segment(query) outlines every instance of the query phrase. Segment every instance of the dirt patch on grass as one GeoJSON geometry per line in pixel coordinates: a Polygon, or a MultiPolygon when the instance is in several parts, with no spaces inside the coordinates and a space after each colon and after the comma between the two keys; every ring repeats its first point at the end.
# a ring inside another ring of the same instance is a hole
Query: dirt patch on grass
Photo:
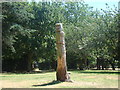
{"type": "Polygon", "coordinates": [[[96,78],[96,76],[88,76],[85,78],[96,78]]]}
{"type": "Polygon", "coordinates": [[[78,82],[74,81],[73,83],[66,82],[62,83],[61,87],[62,85],[62,87],[71,88],[77,87],[80,88],[85,88],[86,85],[86,89],[88,87],[93,87],[99,85],[97,83],[93,82],[85,82],[81,81],[83,82],[78,82]]]}
{"type": "Polygon", "coordinates": [[[73,86],[82,86],[80,87],[85,86],[90,86],[99,85],[97,83],[93,82],[83,82],[85,81],[79,82],[73,81],[73,83],[70,83],[64,82],[67,83],[62,85],[64,86],[68,85],[73,86]]]}
{"type": "Polygon", "coordinates": [[[118,76],[114,77],[116,76],[113,77],[109,76],[105,77],[108,79],[118,80],[118,76]]]}
{"type": "Polygon", "coordinates": [[[30,85],[30,83],[27,83],[30,81],[24,81],[18,82],[14,82],[6,80],[5,80],[3,81],[2,82],[2,88],[18,88],[29,87],[30,85]]]}

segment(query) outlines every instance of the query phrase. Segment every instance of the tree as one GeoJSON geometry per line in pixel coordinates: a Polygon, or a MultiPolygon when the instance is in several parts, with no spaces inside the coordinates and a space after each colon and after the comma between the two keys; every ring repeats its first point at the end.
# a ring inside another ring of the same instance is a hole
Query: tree
{"type": "Polygon", "coordinates": [[[40,70],[41,69],[56,69],[56,60],[57,62],[56,50],[55,45],[56,47],[55,28],[55,24],[60,22],[64,23],[64,31],[66,34],[65,38],[66,42],[66,48],[67,54],[66,52],[67,57],[66,59],[68,68],[73,69],[78,69],[78,68],[82,70],[92,68],[98,66],[99,69],[101,65],[103,69],[107,68],[105,66],[109,67],[110,65],[114,69],[117,64],[118,64],[119,60],[119,39],[118,35],[119,25],[119,15],[117,10],[111,10],[106,3],[107,9],[108,10],[94,10],[86,4],[83,2],[38,2],[40,3],[32,2],[29,3],[25,2],[4,2],[2,6],[2,21],[3,19],[2,25],[3,29],[2,34],[3,35],[2,40],[3,48],[2,46],[3,56],[2,54],[3,60],[3,69],[6,70],[11,71],[20,70],[31,71],[32,69],[32,63],[34,62],[38,62],[40,70]]]}
{"type": "MultiPolygon", "coordinates": [[[[2,4],[2,17],[3,15],[2,20],[3,20],[2,25],[3,29],[2,27],[2,40],[3,48],[2,46],[3,56],[2,54],[3,60],[2,58],[3,62],[3,71],[6,67],[7,68],[6,63],[5,65],[6,62],[11,62],[11,65],[10,63],[8,64],[11,68],[13,63],[14,64],[16,65],[13,65],[13,68],[10,69],[14,70],[18,68],[16,67],[20,65],[21,64],[17,65],[19,63],[15,63],[18,62],[21,57],[22,59],[23,52],[21,52],[22,50],[18,52],[16,49],[16,47],[19,51],[18,47],[19,43],[16,41],[20,41],[19,37],[25,36],[27,37],[31,34],[32,30],[30,29],[29,28],[29,23],[30,19],[34,18],[33,17],[33,14],[32,14],[27,11],[28,5],[28,3],[26,2],[20,2],[22,3],[16,2],[5,2],[3,3],[2,4]],[[14,44],[17,43],[18,45],[14,44]]],[[[22,43],[20,43],[20,46],[24,44],[22,43]]]]}
{"type": "MultiPolygon", "coordinates": [[[[114,22],[116,22],[116,10],[110,10],[110,9],[107,4],[107,10],[99,11],[98,10],[94,11],[93,12],[92,8],[80,3],[74,3],[70,4],[65,5],[67,6],[68,5],[67,9],[67,13],[69,13],[67,17],[71,17],[70,19],[68,18],[66,22],[67,23],[65,29],[66,35],[66,39],[67,45],[66,43],[67,49],[67,53],[71,53],[76,56],[73,61],[77,60],[78,62],[77,61],[78,67],[79,65],[81,69],[86,68],[83,66],[87,66],[88,61],[90,63],[88,64],[94,63],[94,67],[96,63],[98,67],[98,69],[101,65],[103,70],[105,66],[106,63],[106,66],[109,61],[109,65],[107,66],[111,65],[113,69],[116,64],[117,60],[116,58],[117,42],[117,32],[116,25],[118,25],[114,22]],[[76,7],[79,6],[81,5],[84,7],[76,7]],[[76,8],[80,8],[81,9],[80,11],[76,8]],[[70,25],[68,29],[67,25],[70,25]],[[77,15],[78,15],[78,17],[74,17],[77,15]],[[82,11],[84,12],[79,12],[82,11]],[[73,5],[74,4],[76,5],[73,5]],[[77,13],[78,12],[80,13],[77,13]],[[87,13],[84,13],[85,12],[87,13]],[[80,16],[82,17],[79,17],[80,16]],[[73,53],[74,51],[74,54],[73,53]]],[[[69,57],[69,62],[73,59],[69,57]]]]}
{"type": "MultiPolygon", "coordinates": [[[[7,64],[7,62],[11,62],[12,65],[14,63],[13,67],[14,69],[12,70],[17,70],[21,68],[26,71],[31,71],[32,69],[32,62],[35,60],[39,61],[40,57],[41,58],[45,59],[45,62],[51,63],[56,62],[56,58],[55,53],[56,52],[55,47],[55,31],[54,26],[58,19],[55,18],[58,17],[56,11],[57,11],[55,7],[59,6],[55,3],[51,3],[41,2],[38,3],[34,2],[29,3],[21,2],[16,3],[10,2],[12,3],[3,3],[3,45],[3,68],[4,66],[4,69],[7,64]],[[21,66],[23,67],[18,67],[21,66]]],[[[49,69],[53,67],[55,68],[54,65],[50,65],[49,63],[49,69]]]]}
{"type": "Polygon", "coordinates": [[[118,9],[117,21],[118,33],[118,46],[116,47],[118,47],[117,51],[118,50],[117,54],[118,60],[118,68],[120,68],[120,0],[118,3],[118,7],[119,11],[118,9]]]}

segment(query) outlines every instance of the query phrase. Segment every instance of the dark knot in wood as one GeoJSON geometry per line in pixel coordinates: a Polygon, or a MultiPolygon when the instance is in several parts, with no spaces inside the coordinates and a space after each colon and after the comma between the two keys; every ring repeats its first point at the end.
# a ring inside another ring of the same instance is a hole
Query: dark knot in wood
{"type": "Polygon", "coordinates": [[[55,44],[60,44],[65,45],[65,43],[63,42],[58,42],[55,44]]]}

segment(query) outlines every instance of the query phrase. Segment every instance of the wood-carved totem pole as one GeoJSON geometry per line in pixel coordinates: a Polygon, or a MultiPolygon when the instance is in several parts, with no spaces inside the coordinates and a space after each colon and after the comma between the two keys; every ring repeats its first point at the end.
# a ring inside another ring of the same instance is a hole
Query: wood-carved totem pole
{"type": "Polygon", "coordinates": [[[67,68],[66,59],[66,54],[65,41],[64,34],[63,30],[62,23],[57,23],[56,26],[56,39],[57,53],[57,69],[56,76],[58,81],[71,81],[70,78],[69,72],[68,74],[67,72],[67,68]]]}

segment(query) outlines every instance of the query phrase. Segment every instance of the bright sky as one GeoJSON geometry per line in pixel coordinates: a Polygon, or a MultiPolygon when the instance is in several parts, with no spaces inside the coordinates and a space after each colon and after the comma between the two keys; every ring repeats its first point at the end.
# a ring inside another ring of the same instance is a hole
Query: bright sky
{"type": "MultiPolygon", "coordinates": [[[[115,4],[116,7],[118,7],[118,3],[120,0],[83,0],[84,2],[90,6],[94,7],[95,10],[96,8],[100,10],[101,9],[106,9],[106,4],[105,6],[106,3],[111,7],[109,8],[113,8],[115,4]]],[[[35,0],[36,2],[43,1],[74,1],[72,2],[77,1],[82,1],[80,0],[35,0]]],[[[27,1],[31,1],[33,0],[29,0],[27,1]]]]}
{"type": "Polygon", "coordinates": [[[113,8],[115,4],[116,7],[118,7],[118,3],[120,0],[83,0],[88,4],[90,5],[88,6],[93,6],[95,8],[102,9],[106,9],[106,4],[105,6],[106,2],[111,8],[113,8]]]}

